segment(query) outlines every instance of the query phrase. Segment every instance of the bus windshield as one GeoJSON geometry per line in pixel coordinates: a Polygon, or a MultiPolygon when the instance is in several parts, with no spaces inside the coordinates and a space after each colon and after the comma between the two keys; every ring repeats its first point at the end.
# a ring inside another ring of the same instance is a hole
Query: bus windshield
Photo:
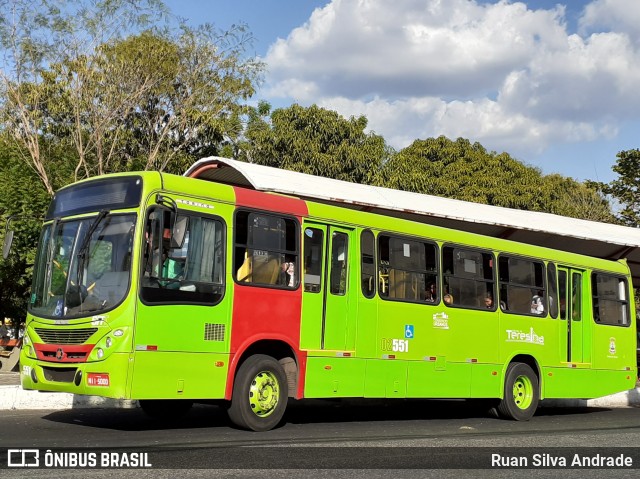
{"type": "Polygon", "coordinates": [[[131,274],[131,258],[136,214],[111,215],[106,210],[97,215],[81,219],[68,221],[54,221],[44,227],[39,243],[29,308],[30,313],[43,317],[62,318],[72,318],[106,311],[114,308],[123,300],[129,288],[131,274]]]}

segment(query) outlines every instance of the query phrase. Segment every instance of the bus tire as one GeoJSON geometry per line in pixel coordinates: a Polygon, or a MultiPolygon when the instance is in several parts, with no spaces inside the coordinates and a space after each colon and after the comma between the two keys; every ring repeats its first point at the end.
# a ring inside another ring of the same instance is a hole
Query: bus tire
{"type": "Polygon", "coordinates": [[[228,410],[228,414],[231,421],[240,428],[255,431],[265,431],[275,428],[280,422],[286,409],[288,394],[287,380],[284,370],[278,361],[270,356],[258,354],[250,357],[241,365],[235,379],[230,406],[228,410]]]}
{"type": "Polygon", "coordinates": [[[504,418],[520,421],[526,421],[532,418],[537,408],[539,400],[539,384],[538,377],[528,364],[515,362],[510,364],[507,369],[504,385],[504,397],[497,406],[497,410],[500,416],[504,418]]]}
{"type": "Polygon", "coordinates": [[[139,404],[142,410],[150,417],[157,419],[169,420],[179,418],[185,415],[193,406],[193,401],[187,400],[151,400],[139,400],[139,404]]]}

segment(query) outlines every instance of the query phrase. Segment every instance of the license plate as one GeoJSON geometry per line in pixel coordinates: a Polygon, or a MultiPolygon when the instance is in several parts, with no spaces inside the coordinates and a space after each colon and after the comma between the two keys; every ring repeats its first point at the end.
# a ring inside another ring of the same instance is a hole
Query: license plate
{"type": "Polygon", "coordinates": [[[109,375],[104,373],[88,373],[87,378],[87,384],[90,386],[98,386],[106,387],[110,386],[109,375]]]}

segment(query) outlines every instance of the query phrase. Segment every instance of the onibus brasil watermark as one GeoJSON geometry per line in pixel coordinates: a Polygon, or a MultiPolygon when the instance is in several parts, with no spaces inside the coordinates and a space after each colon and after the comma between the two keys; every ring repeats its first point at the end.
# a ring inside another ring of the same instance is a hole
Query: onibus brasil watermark
{"type": "Polygon", "coordinates": [[[80,451],[53,451],[49,449],[43,452],[38,449],[16,449],[7,449],[7,467],[12,468],[151,468],[152,466],[147,452],[116,452],[112,451],[98,452],[92,451],[88,452],[80,451]]]}

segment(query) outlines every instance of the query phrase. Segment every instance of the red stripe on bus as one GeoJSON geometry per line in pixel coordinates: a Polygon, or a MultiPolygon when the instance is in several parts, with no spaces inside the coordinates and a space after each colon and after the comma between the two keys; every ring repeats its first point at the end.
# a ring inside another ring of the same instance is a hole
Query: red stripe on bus
{"type": "Polygon", "coordinates": [[[73,363],[86,362],[89,354],[95,345],[93,344],[76,345],[60,344],[48,344],[34,343],[33,345],[38,359],[54,363],[73,363]]]}
{"type": "MultiPolygon", "coordinates": [[[[294,352],[298,368],[298,388],[294,395],[301,399],[304,389],[306,361],[306,353],[299,350],[302,297],[302,289],[300,285],[297,290],[289,290],[234,284],[233,314],[231,336],[229,373],[225,394],[226,399],[231,399],[233,384],[238,361],[244,352],[253,345],[261,341],[278,341],[286,343],[294,352]]],[[[301,225],[302,218],[308,214],[306,202],[295,198],[260,192],[244,188],[234,187],[237,207],[255,208],[264,211],[295,216],[301,225]]],[[[303,258],[300,251],[299,261],[303,258]]],[[[302,240],[300,235],[300,246],[302,240]]]]}
{"type": "Polygon", "coordinates": [[[261,192],[244,188],[234,187],[234,191],[236,196],[236,203],[238,207],[247,207],[291,215],[295,216],[299,218],[308,214],[307,206],[305,201],[291,197],[261,192]]]}

